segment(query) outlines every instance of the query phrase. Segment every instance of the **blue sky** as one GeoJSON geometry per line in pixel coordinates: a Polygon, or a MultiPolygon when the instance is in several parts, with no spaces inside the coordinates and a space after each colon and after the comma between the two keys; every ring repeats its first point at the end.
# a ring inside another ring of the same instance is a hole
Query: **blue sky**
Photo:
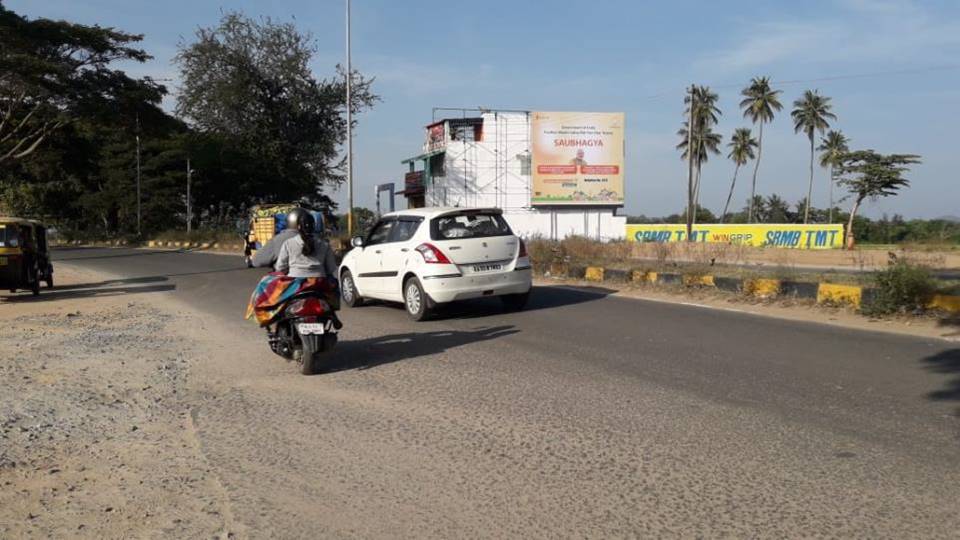
{"type": "MultiPolygon", "coordinates": [[[[674,147],[682,115],[683,89],[691,83],[711,85],[719,93],[725,144],[734,128],[748,125],[737,108],[739,89],[754,75],[767,75],[780,82],[785,109],[765,132],[758,193],[778,193],[793,202],[806,195],[808,144],[804,136],[794,134],[788,111],[793,100],[809,87],[834,98],[835,126],[851,137],[853,147],[923,155],[923,163],[910,174],[914,186],[902,195],[868,204],[867,214],[900,213],[921,218],[960,213],[960,154],[955,136],[960,110],[960,4],[954,0],[813,0],[805,2],[710,1],[677,3],[600,0],[585,2],[382,0],[353,0],[353,59],[355,68],[378,79],[375,88],[384,101],[361,117],[355,147],[358,203],[372,207],[374,184],[402,179],[401,159],[417,154],[433,106],[561,110],[625,111],[627,118],[627,214],[667,215],[683,207],[685,167],[674,147]]],[[[334,65],[344,59],[343,0],[164,0],[6,0],[7,7],[31,17],[61,18],[146,34],[143,45],[156,59],[143,66],[130,66],[130,73],[177,79],[177,68],[170,62],[180,40],[190,39],[198,26],[215,25],[223,9],[289,21],[314,34],[319,50],[312,66],[319,77],[332,77],[334,65]]],[[[702,203],[716,211],[722,207],[734,165],[719,155],[705,165],[702,203]]],[[[827,195],[826,172],[818,168],[813,203],[825,207],[827,195]]],[[[739,179],[735,201],[747,200],[749,173],[739,179]]]]}

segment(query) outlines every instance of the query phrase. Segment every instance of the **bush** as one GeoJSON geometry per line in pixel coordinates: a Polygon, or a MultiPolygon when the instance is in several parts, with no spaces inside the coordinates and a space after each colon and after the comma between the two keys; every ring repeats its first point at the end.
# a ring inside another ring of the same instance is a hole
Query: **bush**
{"type": "Polygon", "coordinates": [[[911,312],[925,309],[927,302],[936,289],[936,285],[928,267],[915,264],[903,259],[899,259],[891,264],[887,269],[877,272],[874,276],[875,289],[872,297],[864,304],[863,311],[869,315],[876,315],[911,312]]]}

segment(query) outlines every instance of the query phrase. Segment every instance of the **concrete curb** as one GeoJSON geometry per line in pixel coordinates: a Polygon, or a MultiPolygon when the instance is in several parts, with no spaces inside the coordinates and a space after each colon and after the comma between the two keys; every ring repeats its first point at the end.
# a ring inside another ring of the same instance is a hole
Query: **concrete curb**
{"type": "MultiPolygon", "coordinates": [[[[601,266],[579,266],[556,263],[550,265],[550,275],[597,282],[655,283],[693,287],[709,287],[759,298],[788,297],[813,299],[817,304],[847,306],[858,309],[871,298],[876,290],[868,287],[821,282],[803,282],[765,278],[744,279],[709,275],[654,272],[643,270],[626,270],[606,268],[601,266]]],[[[960,313],[960,296],[937,294],[932,297],[928,304],[929,308],[951,313],[960,313]]]]}
{"type": "Polygon", "coordinates": [[[244,245],[241,243],[222,244],[218,242],[192,242],[157,240],[147,240],[140,242],[129,242],[126,240],[115,240],[87,242],[78,240],[73,241],[51,242],[52,246],[121,247],[134,247],[157,248],[180,249],[203,250],[222,252],[235,252],[239,254],[243,253],[244,245]]]}

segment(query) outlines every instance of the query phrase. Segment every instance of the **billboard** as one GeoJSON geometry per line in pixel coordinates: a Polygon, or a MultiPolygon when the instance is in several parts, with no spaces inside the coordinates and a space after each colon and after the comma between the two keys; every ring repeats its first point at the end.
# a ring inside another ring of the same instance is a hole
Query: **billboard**
{"type": "Polygon", "coordinates": [[[445,121],[440,121],[426,127],[426,140],[423,148],[425,153],[444,148],[446,144],[445,121]]]}
{"type": "MultiPolygon", "coordinates": [[[[713,243],[723,243],[761,247],[775,247],[801,249],[835,249],[843,247],[843,225],[744,224],[698,224],[693,227],[691,236],[694,242],[713,243]]],[[[682,224],[628,224],[626,233],[627,241],[644,242],[686,242],[686,226],[682,224]]]]}
{"type": "Polygon", "coordinates": [[[536,205],[589,205],[622,206],[624,202],[624,113],[560,112],[533,112],[531,121],[532,187],[531,204],[536,205]]]}

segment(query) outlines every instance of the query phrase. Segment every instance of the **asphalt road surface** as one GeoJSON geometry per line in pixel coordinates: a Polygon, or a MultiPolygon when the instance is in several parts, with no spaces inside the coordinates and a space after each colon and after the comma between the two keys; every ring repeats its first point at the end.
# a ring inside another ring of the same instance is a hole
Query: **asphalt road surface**
{"type": "Polygon", "coordinates": [[[242,268],[239,256],[118,249],[68,249],[56,251],[56,259],[118,276],[115,281],[42,294],[39,301],[89,294],[171,295],[210,315],[210,332],[221,333],[225,357],[196,372],[202,381],[193,413],[208,461],[224,486],[236,526],[250,535],[440,537],[774,536],[956,537],[960,520],[960,344],[610,296],[604,288],[537,287],[528,311],[503,315],[496,300],[485,299],[448,310],[439,320],[414,324],[397,306],[377,305],[342,311],[345,327],[329,373],[307,378],[269,352],[259,329],[240,318],[249,294],[262,272],[242,268]]]}

